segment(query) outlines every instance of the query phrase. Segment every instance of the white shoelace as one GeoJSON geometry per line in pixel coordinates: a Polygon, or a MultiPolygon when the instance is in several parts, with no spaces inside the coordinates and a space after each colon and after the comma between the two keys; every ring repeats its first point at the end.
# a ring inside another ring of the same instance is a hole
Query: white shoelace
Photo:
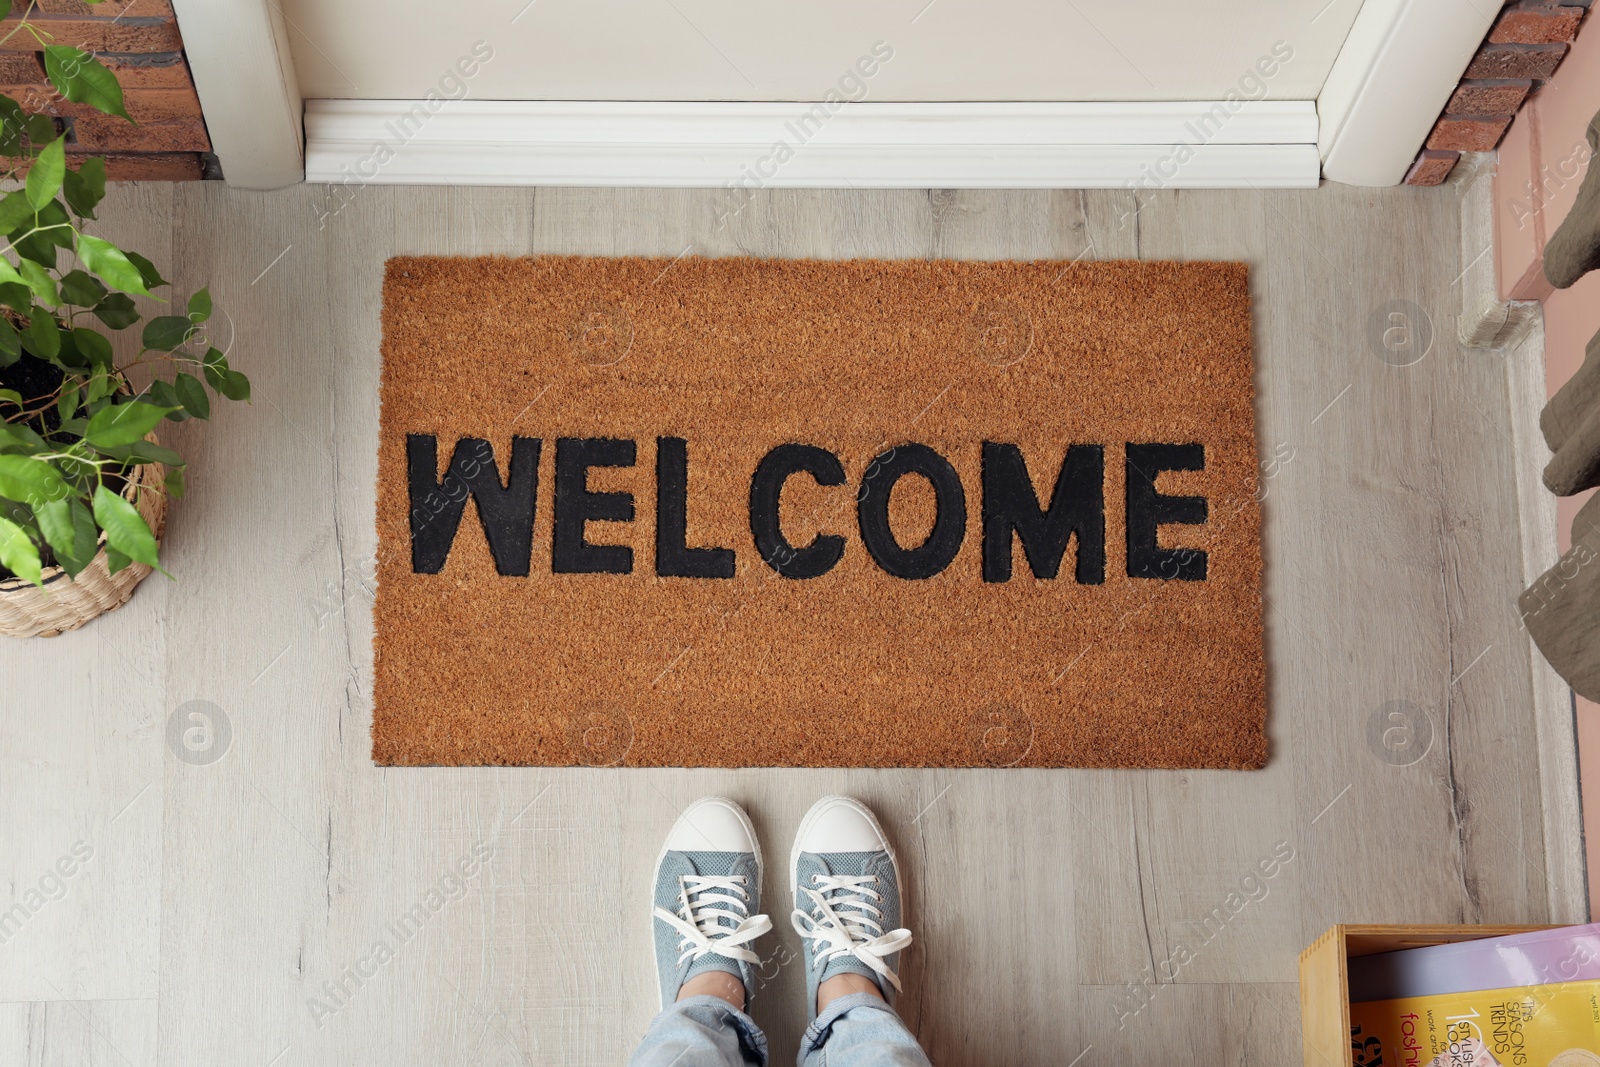
{"type": "Polygon", "coordinates": [[[770,918],[764,914],[749,915],[745,876],[707,876],[685,875],[680,877],[679,908],[677,914],[657,905],[653,914],[680,933],[680,963],[713,953],[754,964],[760,962],[759,956],[752,951],[740,947],[772,929],[770,918]]]}
{"type": "Polygon", "coordinates": [[[803,938],[817,940],[814,967],[823,968],[836,957],[847,954],[853,956],[890,982],[896,990],[901,989],[901,981],[883,960],[911,944],[912,932],[902,928],[885,933],[882,926],[883,912],[875,905],[883,896],[867,886],[877,884],[877,876],[823,875],[813,875],[813,886],[799,887],[815,904],[811,914],[797,907],[790,916],[794,928],[803,938]]]}

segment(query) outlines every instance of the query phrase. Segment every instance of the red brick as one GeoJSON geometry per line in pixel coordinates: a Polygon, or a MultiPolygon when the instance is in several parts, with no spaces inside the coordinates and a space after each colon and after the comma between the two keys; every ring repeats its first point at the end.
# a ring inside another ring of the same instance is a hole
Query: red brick
{"type": "Polygon", "coordinates": [[[1513,116],[1507,115],[1490,117],[1446,115],[1440,117],[1428,138],[1425,148],[1452,151],[1490,151],[1495,148],[1513,116]]]}
{"type": "Polygon", "coordinates": [[[36,54],[10,53],[0,53],[0,83],[15,85],[41,84],[46,76],[36,54]]]}
{"type": "MultiPolygon", "coordinates": [[[[130,117],[137,123],[163,122],[178,119],[201,119],[201,106],[193,88],[171,89],[128,89],[124,94],[124,105],[130,117]]],[[[18,100],[27,111],[74,118],[91,118],[105,114],[88,104],[69,102],[51,87],[29,86],[0,86],[0,93],[18,100]]]]}
{"type": "Polygon", "coordinates": [[[125,91],[139,89],[192,88],[192,78],[188,67],[180,55],[172,54],[171,62],[155,63],[130,63],[105,56],[97,58],[114,74],[125,91]]]}
{"type": "MultiPolygon", "coordinates": [[[[105,162],[108,181],[189,181],[203,179],[203,168],[198,153],[110,153],[98,156],[105,162]]],[[[25,176],[32,162],[23,159],[17,163],[18,177],[25,176]]],[[[76,158],[71,162],[74,170],[81,162],[81,158],[76,158]]]]}
{"type": "Polygon", "coordinates": [[[202,169],[198,155],[191,153],[149,154],[123,154],[113,153],[103,157],[106,163],[108,179],[114,181],[195,181],[202,179],[202,169]]]}
{"type": "Polygon", "coordinates": [[[1492,43],[1543,44],[1572,41],[1585,12],[1583,7],[1559,6],[1536,2],[1522,2],[1506,8],[1490,32],[1487,40],[1492,43]]]}
{"type": "Polygon", "coordinates": [[[1554,73],[1569,49],[1568,44],[1525,45],[1507,44],[1485,44],[1467,67],[1463,77],[1467,79],[1547,79],[1554,73]]]}
{"type": "MultiPolygon", "coordinates": [[[[180,53],[159,53],[153,55],[165,63],[130,63],[103,55],[98,58],[114,75],[125,92],[143,89],[192,89],[192,77],[180,53]]],[[[11,53],[0,52],[0,84],[16,87],[32,87],[54,93],[35,54],[11,53]]]]}
{"type": "Polygon", "coordinates": [[[135,152],[157,152],[162,153],[211,151],[211,146],[203,123],[200,119],[149,123],[134,125],[116,117],[96,115],[74,120],[75,143],[67,146],[68,151],[74,153],[135,152]]]}
{"type": "MultiPolygon", "coordinates": [[[[55,108],[60,97],[53,87],[42,81],[36,84],[0,86],[0,93],[18,102],[27,113],[65,114],[55,108]]],[[[66,104],[67,107],[75,108],[79,105],[66,104]]]]}
{"type": "MultiPolygon", "coordinates": [[[[183,46],[175,21],[133,22],[129,20],[56,18],[51,17],[32,20],[39,28],[52,36],[52,43],[69,45],[93,52],[143,53],[179,51],[183,46]]],[[[35,52],[41,47],[32,35],[24,32],[16,34],[0,46],[0,51],[15,52],[35,52]]],[[[17,17],[11,16],[2,24],[6,31],[14,27],[17,17]]]]}
{"type": "Polygon", "coordinates": [[[1459,115],[1488,116],[1508,114],[1515,114],[1534,84],[1528,80],[1499,80],[1495,81],[1463,81],[1452,95],[1445,107],[1445,113],[1459,115]]]}
{"type": "Polygon", "coordinates": [[[1427,149],[1423,149],[1404,179],[1405,184],[1420,186],[1435,186],[1443,183],[1449,175],[1460,156],[1460,152],[1427,149]]]}
{"type": "MultiPolygon", "coordinates": [[[[94,4],[87,3],[82,0],[36,0],[36,11],[51,15],[79,17],[173,17],[174,13],[170,0],[107,0],[94,4]]],[[[13,7],[18,7],[27,0],[17,0],[13,7]]]]}

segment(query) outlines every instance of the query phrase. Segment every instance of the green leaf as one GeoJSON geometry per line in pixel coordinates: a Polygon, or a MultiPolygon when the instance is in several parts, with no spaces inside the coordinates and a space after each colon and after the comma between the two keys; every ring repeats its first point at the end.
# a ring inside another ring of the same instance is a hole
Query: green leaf
{"type": "Polygon", "coordinates": [[[46,460],[30,456],[12,455],[0,455],[0,497],[36,506],[49,500],[65,498],[71,491],[54,467],[46,460]]]}
{"type": "Polygon", "coordinates": [[[230,369],[222,372],[223,379],[218,391],[231,400],[240,401],[248,401],[250,397],[250,386],[248,378],[240,372],[230,369]]]}
{"type": "Polygon", "coordinates": [[[62,420],[71,420],[77,411],[81,396],[80,389],[76,386],[68,386],[63,389],[57,404],[57,412],[62,420]]]}
{"type": "Polygon", "coordinates": [[[8,96],[0,95],[0,154],[11,157],[18,157],[25,154],[21,144],[27,117],[18,103],[8,96]]]}
{"type": "Polygon", "coordinates": [[[50,501],[34,509],[42,535],[53,550],[57,562],[74,578],[91,562],[96,552],[99,532],[91,514],[81,501],[75,498],[50,501]]]}
{"type": "Polygon", "coordinates": [[[209,348],[203,358],[203,370],[206,381],[217,391],[221,392],[228,366],[227,360],[224,354],[214,346],[209,348]]]}
{"type": "Polygon", "coordinates": [[[132,253],[125,253],[109,242],[90,235],[78,235],[77,253],[84,266],[113,288],[142,295],[149,295],[149,275],[141,265],[142,258],[132,253]]]}
{"type": "Polygon", "coordinates": [[[58,138],[46,145],[31,166],[25,182],[26,198],[35,211],[40,211],[54,199],[62,184],[65,171],[64,138],[58,138]]]}
{"type": "Polygon", "coordinates": [[[79,327],[73,329],[71,335],[77,349],[93,366],[107,370],[112,369],[114,358],[111,342],[105,336],[90,328],[79,327]]]}
{"type": "Polygon", "coordinates": [[[20,264],[20,275],[40,303],[52,308],[60,306],[61,299],[54,280],[39,264],[30,259],[23,259],[20,264]]]}
{"type": "Polygon", "coordinates": [[[189,319],[183,316],[159,316],[147,323],[143,331],[142,344],[146,349],[170,351],[179,347],[185,342],[194,325],[189,319]]]}
{"type": "Polygon", "coordinates": [[[60,332],[54,317],[45,311],[36,308],[26,336],[30,350],[45,358],[53,360],[59,355],[61,347],[60,332]]]}
{"type": "MultiPolygon", "coordinates": [[[[0,279],[0,303],[22,314],[27,314],[33,302],[33,294],[21,280],[19,274],[15,280],[0,279]]],[[[11,273],[16,273],[12,268],[11,273]]]]}
{"type": "Polygon", "coordinates": [[[56,139],[57,133],[53,120],[49,115],[41,113],[27,116],[24,124],[24,128],[29,140],[35,148],[46,145],[56,139]]]}
{"type": "MultiPolygon", "coordinates": [[[[16,267],[0,255],[0,284],[7,283],[26,285],[16,267]]],[[[30,292],[29,302],[31,305],[31,289],[30,292]]]]}
{"type": "Polygon", "coordinates": [[[38,212],[39,226],[48,228],[36,236],[62,248],[71,249],[75,246],[72,221],[65,208],[59,200],[53,200],[38,212]]]}
{"type": "Polygon", "coordinates": [[[113,293],[94,306],[93,313],[112,330],[123,330],[139,320],[140,316],[131,298],[123,293],[113,293]]]}
{"type": "Polygon", "coordinates": [[[131,120],[124,107],[122,90],[113,74],[88,53],[67,45],[47,45],[44,49],[46,73],[51,83],[70,101],[87,104],[105,113],[131,120]]]}
{"type": "Polygon", "coordinates": [[[131,561],[126,555],[108,545],[106,551],[109,574],[114,575],[129,566],[131,561]]]}
{"type": "Polygon", "coordinates": [[[182,499],[185,491],[185,483],[184,466],[173,466],[168,469],[164,481],[164,486],[169,495],[175,499],[182,499]]]}
{"type": "Polygon", "coordinates": [[[180,454],[168,448],[142,440],[129,445],[99,449],[104,455],[130,464],[159,463],[168,466],[184,466],[185,462],[180,454]]]}
{"type": "Polygon", "coordinates": [[[59,201],[53,200],[37,213],[37,225],[26,221],[10,234],[13,248],[21,256],[52,270],[56,269],[59,248],[74,248],[71,220],[59,201]]]}
{"type": "Polygon", "coordinates": [[[156,542],[148,526],[131,503],[101,485],[96,488],[93,500],[93,511],[95,519],[106,534],[109,547],[136,561],[159,569],[156,542]]]}
{"type": "Polygon", "coordinates": [[[47,452],[48,446],[37,433],[25,425],[0,422],[0,448],[14,449],[27,453],[47,452]]]}
{"type": "Polygon", "coordinates": [[[31,223],[35,214],[35,210],[23,191],[17,190],[6,195],[0,202],[0,231],[8,233],[15,231],[25,222],[31,223]]]}
{"type": "Polygon", "coordinates": [[[189,374],[180,372],[176,377],[173,386],[184,408],[190,415],[203,420],[209,418],[210,410],[210,402],[204,387],[198,379],[189,374]]]}
{"type": "Polygon", "coordinates": [[[145,395],[148,401],[162,407],[170,409],[166,417],[169,421],[178,422],[186,421],[190,417],[172,384],[161,379],[151,381],[145,395]]]}
{"type": "Polygon", "coordinates": [[[62,368],[74,373],[80,373],[91,369],[89,360],[79,349],[71,332],[67,329],[62,329],[59,333],[60,349],[56,361],[62,368]]]}
{"type": "Polygon", "coordinates": [[[9,402],[20,408],[24,406],[24,402],[22,396],[17,390],[9,389],[0,389],[0,402],[9,402]]]}
{"type": "Polygon", "coordinates": [[[22,528],[9,520],[0,518],[0,562],[15,575],[41,587],[41,563],[37,546],[22,528]]]}
{"type": "Polygon", "coordinates": [[[136,401],[104,407],[90,418],[83,437],[96,448],[112,448],[140,441],[162,420],[168,409],[136,401]]]}
{"type": "Polygon", "coordinates": [[[92,157],[80,165],[77,170],[68,170],[64,177],[64,192],[67,202],[77,214],[86,218],[95,219],[94,210],[105,195],[106,174],[104,161],[98,157],[92,157]]]}
{"type": "Polygon", "coordinates": [[[8,367],[18,360],[21,350],[20,341],[15,328],[6,317],[0,316],[0,370],[8,367]]]}
{"type": "Polygon", "coordinates": [[[121,383],[121,378],[111,373],[103,372],[90,378],[87,385],[86,394],[86,402],[93,403],[115,392],[121,383]]]}
{"type": "Polygon", "coordinates": [[[98,281],[84,271],[76,269],[62,276],[60,284],[60,293],[65,302],[79,307],[94,308],[107,296],[107,289],[98,281]]]}
{"type": "Polygon", "coordinates": [[[189,319],[193,322],[198,323],[208,320],[212,313],[212,301],[208,288],[203,288],[189,298],[187,307],[189,319]]]}
{"type": "Polygon", "coordinates": [[[150,289],[171,284],[162,278],[154,266],[149,260],[134,252],[125,252],[126,258],[135,266],[142,277],[145,285],[150,289]]]}

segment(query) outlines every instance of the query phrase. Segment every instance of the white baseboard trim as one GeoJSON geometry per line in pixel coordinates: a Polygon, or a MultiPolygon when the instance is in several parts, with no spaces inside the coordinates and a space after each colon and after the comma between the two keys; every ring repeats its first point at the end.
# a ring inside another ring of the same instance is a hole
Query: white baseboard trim
{"type": "Polygon", "coordinates": [[[1129,103],[856,103],[828,111],[828,104],[610,102],[310,100],[305,106],[306,181],[341,183],[779,188],[1314,188],[1320,179],[1315,103],[1308,101],[1129,103]]]}
{"type": "Polygon", "coordinates": [[[1317,102],[1321,123],[1321,148],[1326,179],[1347,184],[1378,187],[1400,184],[1502,5],[1461,0],[1365,0],[1326,79],[1317,102]]]}

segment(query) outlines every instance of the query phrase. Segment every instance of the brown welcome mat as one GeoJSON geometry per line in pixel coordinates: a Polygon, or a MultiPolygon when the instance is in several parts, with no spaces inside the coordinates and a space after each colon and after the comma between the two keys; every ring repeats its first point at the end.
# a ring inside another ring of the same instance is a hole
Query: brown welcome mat
{"type": "Polygon", "coordinates": [[[374,758],[380,764],[1261,767],[1267,753],[1248,269],[1236,263],[1005,263],[542,257],[390,259],[384,286],[374,758]]]}

